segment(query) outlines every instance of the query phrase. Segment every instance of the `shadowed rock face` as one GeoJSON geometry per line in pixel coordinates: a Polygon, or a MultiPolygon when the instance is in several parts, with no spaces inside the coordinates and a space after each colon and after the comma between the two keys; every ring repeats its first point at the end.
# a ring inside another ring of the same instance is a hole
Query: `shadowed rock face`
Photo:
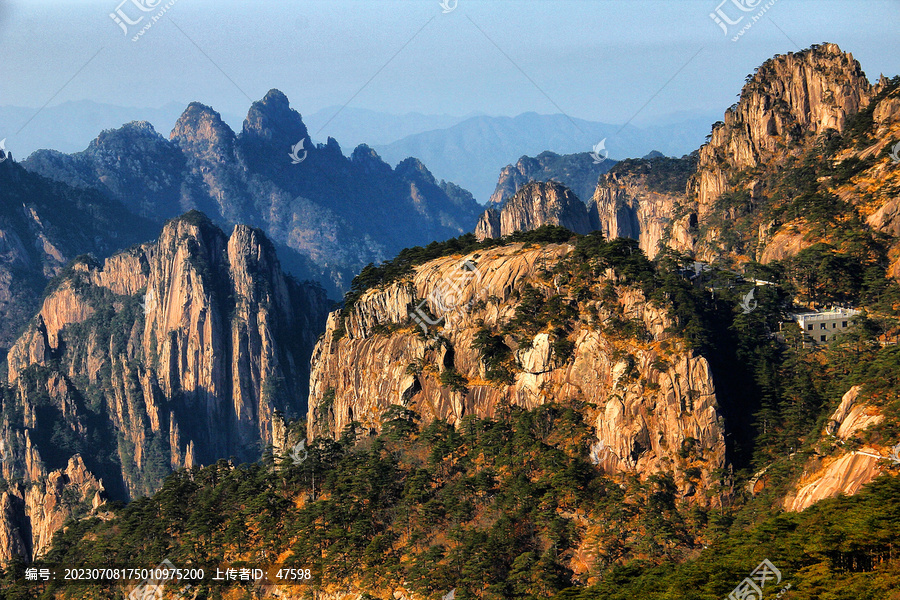
{"type": "Polygon", "coordinates": [[[0,162],[0,353],[4,353],[12,344],[24,324],[40,306],[42,292],[48,279],[58,274],[67,262],[79,255],[90,252],[98,256],[107,256],[119,248],[150,239],[159,231],[148,222],[129,213],[124,206],[93,190],[76,189],[29,172],[10,159],[0,162]]]}
{"type": "Polygon", "coordinates": [[[587,202],[593,194],[599,177],[610,170],[617,162],[610,159],[597,162],[590,153],[582,153],[562,155],[547,151],[534,157],[522,156],[515,165],[508,165],[502,169],[496,188],[487,205],[498,209],[522,187],[533,181],[557,181],[569,187],[583,202],[587,202]]]}
{"type": "Polygon", "coordinates": [[[708,363],[704,357],[683,348],[678,338],[665,331],[671,323],[666,312],[647,302],[639,290],[617,284],[613,275],[596,283],[602,287],[608,280],[615,290],[615,300],[591,301],[579,308],[579,315],[567,339],[574,344],[571,354],[561,354],[552,332],[538,332],[528,344],[519,344],[508,334],[504,338],[516,365],[512,384],[491,380],[482,354],[472,343],[482,326],[498,330],[513,318],[528,284],[545,295],[571,299],[574,292],[546,274],[573,250],[567,243],[538,248],[512,244],[464,256],[439,258],[416,268],[413,277],[365,293],[344,319],[338,311],[330,315],[325,335],[317,344],[312,363],[308,437],[337,436],[354,420],[364,428],[379,429],[384,411],[392,404],[413,408],[426,420],[441,419],[456,423],[465,416],[493,417],[505,402],[531,408],[547,402],[587,402],[587,416],[597,432],[593,459],[610,473],[637,473],[643,477],[656,472],[673,471],[683,494],[703,503],[718,503],[717,497],[700,497],[698,490],[710,490],[714,470],[727,468],[723,424],[708,363]],[[441,314],[433,292],[447,282],[467,259],[476,264],[478,275],[461,284],[453,298],[458,309],[448,315],[439,340],[424,337],[408,315],[409,307],[428,297],[428,310],[434,315],[441,314]],[[642,339],[612,339],[597,325],[619,311],[640,321],[648,334],[642,339]],[[441,384],[453,370],[466,381],[463,387],[441,384]],[[699,468],[700,478],[690,482],[683,470],[692,466],[699,468]],[[693,452],[704,459],[694,464],[693,452]],[[689,446],[695,450],[678,453],[689,446]]]}
{"type": "Polygon", "coordinates": [[[475,231],[478,240],[505,236],[517,231],[530,231],[545,225],[558,225],[580,234],[587,234],[591,229],[585,205],[565,186],[556,182],[532,182],[522,187],[513,197],[506,201],[500,210],[488,209],[480,218],[475,231]]]}
{"type": "MultiPolygon", "coordinates": [[[[154,491],[169,471],[231,457],[244,461],[258,459],[266,446],[281,447],[284,415],[298,417],[305,411],[309,356],[329,304],[321,288],[299,284],[283,275],[272,245],[259,230],[237,225],[229,237],[196,212],[166,224],[157,242],[135,247],[99,263],[77,262],[47,296],[40,311],[9,353],[9,381],[14,397],[5,399],[15,410],[4,411],[0,435],[9,458],[1,463],[5,480],[23,479],[23,484],[11,487],[3,506],[11,516],[0,527],[19,536],[35,555],[45,550],[52,534],[67,516],[89,512],[98,493],[124,501],[154,491]],[[73,503],[47,503],[52,494],[78,499],[73,503]]],[[[10,532],[5,554],[19,553],[21,547],[10,532]]]]}
{"type": "Polygon", "coordinates": [[[472,229],[480,209],[470,193],[444,182],[438,182],[417,159],[407,159],[393,169],[370,148],[362,144],[345,158],[337,141],[329,137],[325,144],[314,144],[301,117],[281,91],[272,90],[250,107],[241,132],[235,134],[212,108],[193,102],[186,108],[167,140],[146,123],[133,123],[102,133],[85,151],[70,155],[49,151],[36,151],[24,164],[30,170],[77,187],[96,189],[118,200],[139,215],[162,221],[192,209],[200,210],[222,225],[245,223],[261,228],[279,246],[282,257],[292,272],[323,281],[335,296],[364,265],[394,256],[400,249],[460,235],[472,229]],[[296,156],[303,161],[296,163],[290,156],[294,147],[302,142],[296,156]]]}

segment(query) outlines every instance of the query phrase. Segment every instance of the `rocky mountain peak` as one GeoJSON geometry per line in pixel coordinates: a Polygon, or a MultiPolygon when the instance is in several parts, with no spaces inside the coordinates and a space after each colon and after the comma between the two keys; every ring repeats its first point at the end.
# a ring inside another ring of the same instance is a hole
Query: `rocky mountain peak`
{"type": "Polygon", "coordinates": [[[307,137],[308,131],[302,120],[300,113],[290,107],[288,98],[280,91],[276,89],[272,89],[260,100],[252,104],[243,125],[242,135],[248,138],[262,140],[274,144],[290,146],[307,137]]]}
{"type": "Polygon", "coordinates": [[[219,153],[230,150],[233,145],[235,134],[231,129],[221,118],[220,114],[210,107],[197,102],[191,102],[176,123],[170,135],[170,139],[192,155],[209,158],[211,152],[219,153]]]}
{"type": "Polygon", "coordinates": [[[562,184],[554,181],[544,182],[535,181],[526,184],[511,198],[507,200],[500,210],[490,209],[483,213],[476,227],[475,234],[478,239],[494,238],[508,235],[516,231],[529,231],[548,224],[558,225],[580,234],[586,234],[591,230],[586,207],[570,189],[562,184]]]}
{"type": "Polygon", "coordinates": [[[532,181],[557,181],[567,186],[585,203],[591,198],[600,175],[607,172],[616,162],[608,159],[597,163],[589,152],[563,155],[545,151],[534,157],[522,156],[515,165],[508,165],[502,169],[497,185],[488,202],[489,206],[498,209],[523,186],[532,181]]]}
{"type": "Polygon", "coordinates": [[[419,159],[411,157],[399,163],[395,170],[404,180],[420,180],[436,186],[437,182],[433,175],[419,159]]]}
{"type": "Polygon", "coordinates": [[[802,146],[805,141],[828,129],[841,130],[849,117],[859,111],[871,98],[872,88],[858,62],[848,53],[843,52],[836,44],[826,43],[795,53],[777,56],[767,61],[748,77],[738,102],[725,112],[724,121],[714,124],[708,143],[701,148],[698,172],[689,187],[698,197],[701,216],[725,190],[728,174],[756,166],[768,160],[783,148],[790,149],[802,146]]]}
{"type": "MultiPolygon", "coordinates": [[[[13,491],[19,503],[14,515],[0,516],[0,529],[17,530],[25,540],[33,530],[48,533],[32,540],[36,552],[71,511],[34,516],[45,495],[23,496],[29,486],[79,453],[84,457],[85,480],[101,481],[112,498],[125,500],[154,491],[168,472],[233,456],[241,460],[257,460],[265,446],[281,444],[281,415],[300,416],[305,408],[309,358],[329,304],[320,287],[298,283],[283,274],[273,245],[260,230],[237,224],[229,236],[201,213],[194,211],[166,222],[157,241],[134,247],[103,260],[73,261],[47,294],[40,311],[10,350],[8,382],[22,400],[22,412],[0,420],[0,439],[15,459],[0,463],[6,481],[24,477],[23,485],[13,491]],[[77,433],[61,440],[49,436],[56,428],[77,433]],[[36,407],[34,398],[45,398],[52,410],[36,407]],[[23,434],[37,431],[29,447],[23,434]]],[[[77,498],[89,498],[75,489],[77,498]]]]}

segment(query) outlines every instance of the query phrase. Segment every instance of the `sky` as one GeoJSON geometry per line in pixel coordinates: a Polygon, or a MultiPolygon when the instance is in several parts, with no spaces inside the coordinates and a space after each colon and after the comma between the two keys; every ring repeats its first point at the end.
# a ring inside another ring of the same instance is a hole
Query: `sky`
{"type": "MultiPolygon", "coordinates": [[[[84,99],[125,106],[160,107],[168,103],[202,102],[224,113],[241,115],[271,88],[281,89],[302,114],[342,105],[395,113],[518,115],[523,112],[560,113],[597,122],[645,124],[682,115],[720,113],[734,102],[747,74],[769,57],[829,41],[854,54],[871,80],[900,73],[898,43],[900,0],[724,0],[574,0],[444,0],[443,6],[436,0],[0,0],[0,36],[4,55],[0,65],[0,104],[35,108],[84,99]],[[761,10],[766,12],[735,42],[731,38],[761,10]],[[721,27],[709,16],[718,9],[719,16],[739,23],[721,27]],[[120,26],[109,16],[118,10],[118,17],[140,23],[120,26]],[[135,42],[131,39],[161,11],[161,15],[135,42]]],[[[0,137],[23,126],[19,123],[0,123],[0,137]]]]}

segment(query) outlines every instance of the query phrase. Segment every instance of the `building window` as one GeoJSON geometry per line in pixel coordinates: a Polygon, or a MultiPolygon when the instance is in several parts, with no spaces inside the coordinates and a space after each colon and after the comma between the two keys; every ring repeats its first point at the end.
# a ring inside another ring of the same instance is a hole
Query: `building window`
{"type": "Polygon", "coordinates": [[[814,326],[812,325],[814,324],[809,324],[807,327],[808,330],[811,331],[812,331],[814,326]]]}
{"type": "Polygon", "coordinates": [[[835,322],[831,324],[833,329],[837,328],[837,323],[835,322]]]}
{"type": "Polygon", "coordinates": [[[827,325],[826,323],[821,323],[819,328],[823,330],[826,329],[827,325]]]}
{"type": "Polygon", "coordinates": [[[843,321],[842,324],[842,328],[846,328],[847,326],[847,321],[843,321]]]}
{"type": "Polygon", "coordinates": [[[821,342],[826,342],[827,340],[827,335],[821,335],[820,338],[821,342]]]}

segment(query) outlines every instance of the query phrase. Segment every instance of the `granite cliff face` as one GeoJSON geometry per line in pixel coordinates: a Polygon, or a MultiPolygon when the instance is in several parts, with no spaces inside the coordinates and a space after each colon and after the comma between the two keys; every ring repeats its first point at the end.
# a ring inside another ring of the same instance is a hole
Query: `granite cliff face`
{"type": "Polygon", "coordinates": [[[505,403],[531,408],[547,402],[574,403],[584,407],[596,431],[592,459],[610,473],[635,473],[642,477],[659,472],[674,472],[683,497],[696,495],[699,503],[716,503],[722,469],[727,470],[723,424],[708,363],[704,357],[684,348],[665,310],[648,302],[640,290],[620,283],[611,271],[592,285],[607,289],[603,300],[577,301],[564,276],[550,274],[554,266],[567,259],[574,248],[568,244],[552,244],[537,248],[511,244],[464,256],[444,257],[417,267],[413,276],[365,293],[344,317],[339,311],[330,314],[325,335],[317,344],[312,362],[308,437],[338,436],[352,421],[365,428],[379,429],[384,412],[393,404],[415,409],[426,420],[441,419],[456,423],[468,414],[492,418],[505,403]],[[438,338],[431,329],[426,336],[410,319],[409,311],[424,297],[431,315],[441,315],[447,301],[434,301],[466,260],[477,266],[475,273],[455,288],[453,311],[445,312],[438,338]],[[558,303],[575,311],[570,333],[544,326],[526,335],[515,329],[528,307],[541,302],[558,303]],[[633,320],[640,337],[621,336],[604,324],[620,318],[633,320]]]}
{"type": "Polygon", "coordinates": [[[887,469],[892,462],[889,457],[890,449],[873,447],[863,443],[858,450],[851,450],[846,447],[847,442],[852,440],[868,428],[881,422],[884,418],[879,408],[864,401],[861,394],[862,386],[854,386],[843,396],[840,404],[828,421],[817,448],[818,452],[808,460],[798,483],[785,499],[784,506],[788,511],[802,511],[823,499],[841,495],[853,495],[887,469]]]}
{"type": "Polygon", "coordinates": [[[846,238],[834,224],[863,221],[853,228],[879,231],[895,237],[889,244],[889,273],[897,276],[900,250],[896,242],[896,189],[898,175],[889,154],[892,142],[900,132],[897,81],[884,79],[872,87],[855,59],[831,43],[767,60],[748,80],[737,103],[725,113],[724,122],[715,123],[708,143],[700,149],[698,166],[687,187],[689,201],[680,212],[680,224],[693,230],[691,244],[684,241],[676,246],[710,262],[723,258],[741,263],[750,260],[766,263],[790,258],[820,242],[840,249],[846,238]]]}
{"type": "Polygon", "coordinates": [[[613,160],[607,159],[597,163],[590,153],[562,155],[547,151],[534,157],[522,156],[515,165],[508,165],[502,169],[496,188],[488,202],[489,207],[500,209],[505,202],[516,194],[521,187],[532,181],[557,181],[567,186],[583,201],[587,202],[593,194],[599,177],[610,170],[617,162],[613,160]]]}
{"type": "MultiPolygon", "coordinates": [[[[752,261],[767,263],[790,258],[821,241],[840,249],[847,237],[830,224],[862,221],[859,227],[890,236],[887,246],[887,271],[896,278],[900,272],[900,205],[897,196],[900,175],[890,154],[900,135],[900,87],[896,80],[883,79],[872,87],[856,60],[834,44],[824,44],[769,59],[748,77],[738,102],[726,111],[724,121],[714,124],[708,142],[697,153],[676,160],[661,157],[623,160],[600,178],[589,204],[589,229],[602,231],[608,238],[627,237],[639,240],[641,248],[652,258],[663,246],[687,253],[707,262],[723,261],[737,265],[752,261]]],[[[480,239],[531,227],[538,219],[509,218],[504,226],[499,207],[483,214],[476,231],[480,239]]],[[[518,181],[519,171],[539,168],[522,162],[523,169],[506,168],[501,177],[497,199],[505,197],[518,181]]]]}
{"type": "Polygon", "coordinates": [[[522,187],[513,197],[507,200],[499,210],[490,208],[481,215],[475,230],[476,238],[480,240],[505,236],[517,231],[529,231],[545,225],[558,225],[580,234],[588,233],[591,229],[584,203],[580,201],[570,189],[557,182],[531,182],[522,187]]]}
{"type": "MultiPolygon", "coordinates": [[[[714,202],[727,190],[730,177],[743,170],[757,167],[776,157],[783,159],[790,149],[803,144],[828,129],[842,130],[849,117],[859,111],[871,98],[871,86],[857,61],[848,53],[843,53],[836,44],[823,44],[802,52],[777,56],[765,62],[748,80],[741,92],[739,101],[725,113],[725,120],[713,126],[709,143],[701,147],[697,175],[691,182],[691,192],[696,195],[700,217],[712,210],[714,202]]],[[[753,192],[752,181],[746,188],[753,192]]]]}
{"type": "Polygon", "coordinates": [[[10,158],[0,163],[0,353],[4,353],[11,345],[21,327],[39,308],[41,293],[48,279],[58,273],[68,261],[81,254],[90,252],[98,256],[106,256],[119,248],[149,239],[153,234],[149,222],[131,214],[120,204],[94,191],[76,189],[29,172],[10,158]]]}
{"type": "Polygon", "coordinates": [[[607,239],[626,237],[638,240],[640,247],[649,258],[653,258],[664,245],[682,247],[690,244],[688,232],[682,223],[677,223],[675,217],[687,199],[685,188],[688,177],[696,167],[695,156],[678,159],[659,157],[649,159],[627,160],[620,163],[600,179],[588,208],[592,229],[601,231],[607,239]]]}
{"type": "Polygon", "coordinates": [[[417,159],[407,159],[393,169],[363,144],[345,158],[337,141],[329,137],[326,144],[313,144],[301,117],[279,90],[272,90],[251,106],[241,132],[236,135],[213,109],[198,103],[189,104],[166,141],[148,123],[132,123],[100,135],[85,151],[71,155],[50,151],[36,151],[24,164],[30,170],[77,187],[97,190],[123,203],[137,214],[161,221],[195,208],[222,225],[245,223],[262,229],[279,247],[287,268],[303,277],[323,280],[332,292],[343,291],[348,280],[366,264],[391,257],[404,247],[422,245],[470,231],[480,209],[472,196],[460,188],[438,181],[417,159]]]}
{"type": "Polygon", "coordinates": [[[268,444],[280,448],[283,416],[299,416],[304,412],[310,353],[329,305],[321,288],[297,283],[283,275],[272,245],[259,230],[237,225],[229,237],[196,212],[167,223],[158,241],[133,248],[99,263],[88,259],[74,262],[51,288],[40,311],[9,353],[9,391],[4,399],[0,437],[9,457],[0,467],[8,487],[2,500],[6,517],[0,529],[8,532],[4,554],[41,554],[53,533],[67,516],[84,514],[99,505],[101,497],[125,500],[153,492],[171,470],[214,462],[221,457],[255,461],[268,444]]]}

